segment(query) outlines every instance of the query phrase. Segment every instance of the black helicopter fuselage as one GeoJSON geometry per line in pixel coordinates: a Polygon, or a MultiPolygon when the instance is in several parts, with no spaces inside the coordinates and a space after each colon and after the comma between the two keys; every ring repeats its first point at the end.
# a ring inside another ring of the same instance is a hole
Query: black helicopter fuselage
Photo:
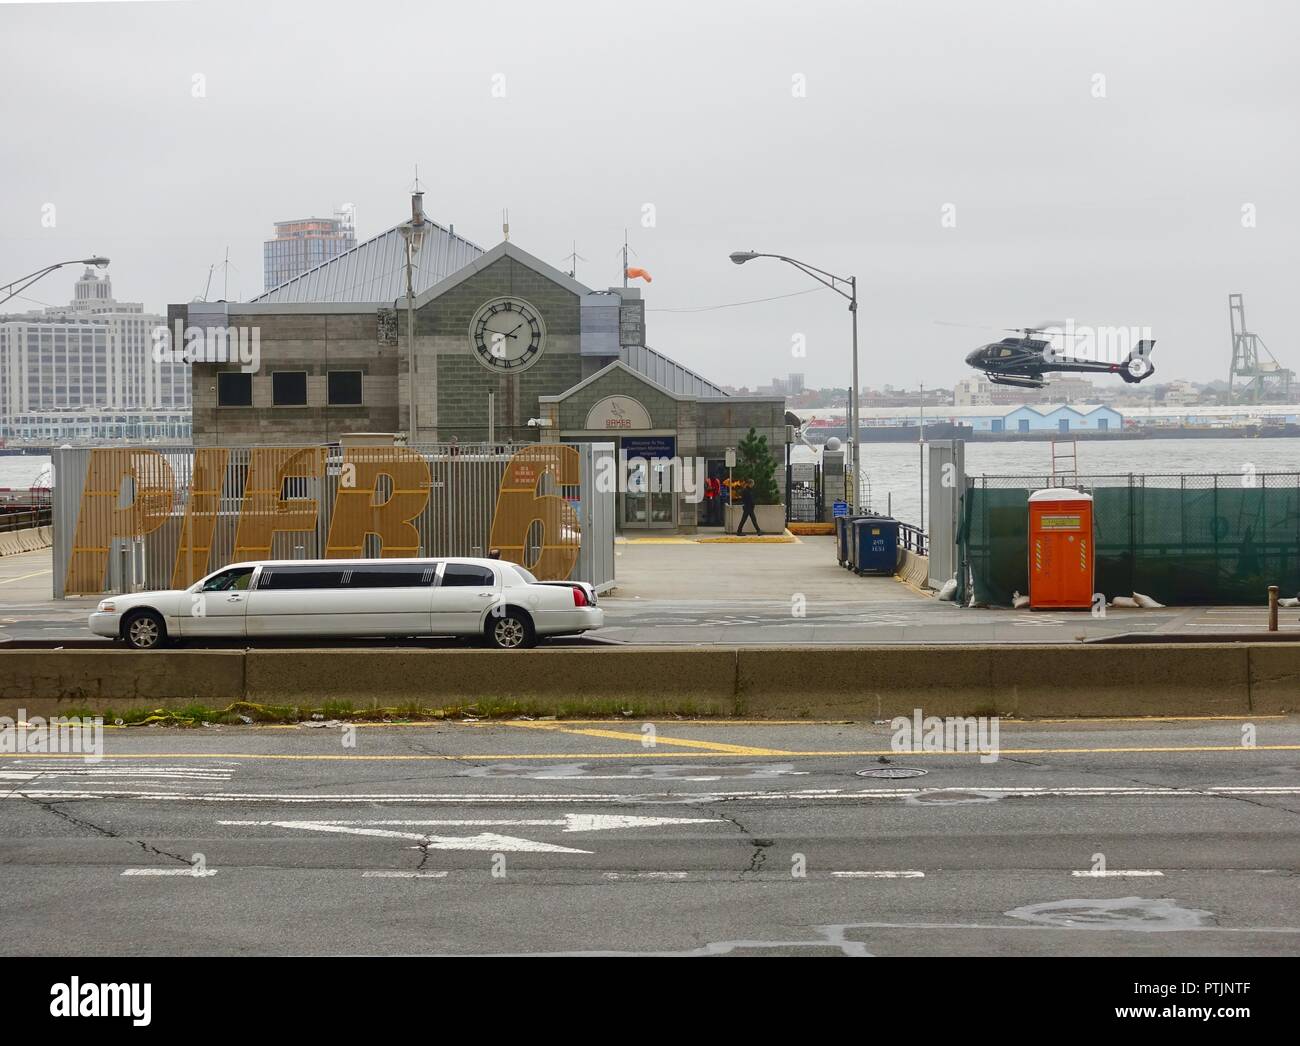
{"type": "Polygon", "coordinates": [[[1148,358],[1155,341],[1141,341],[1125,360],[1115,363],[1064,356],[1048,340],[1029,337],[1009,337],[996,342],[981,346],[967,355],[965,363],[984,373],[991,382],[1030,388],[1042,388],[1046,383],[1044,376],[1049,373],[1065,372],[1118,374],[1125,382],[1138,383],[1155,371],[1148,358]]]}

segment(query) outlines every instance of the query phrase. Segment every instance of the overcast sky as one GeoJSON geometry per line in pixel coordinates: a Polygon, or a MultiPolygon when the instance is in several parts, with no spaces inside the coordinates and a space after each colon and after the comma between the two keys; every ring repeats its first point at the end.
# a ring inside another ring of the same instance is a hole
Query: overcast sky
{"type": "MultiPolygon", "coordinates": [[[[403,220],[417,163],[430,216],[487,248],[501,240],[501,209],[509,207],[512,241],[559,268],[577,243],[579,280],[597,288],[617,283],[623,229],[654,282],[645,292],[649,310],[680,310],[790,294],[816,285],[774,260],[734,267],[726,254],[739,248],[788,254],[860,280],[863,384],[949,384],[965,374],[963,355],[995,334],[935,322],[1008,327],[1069,318],[1080,324],[1150,326],[1159,378],[1225,379],[1230,356],[1226,294],[1244,291],[1249,321],[1283,362],[1300,370],[1300,326],[1289,309],[1300,283],[1300,65],[1293,56],[1300,20],[1294,2],[822,2],[394,2],[198,2],[0,5],[0,84],[6,97],[0,141],[0,283],[64,258],[109,254],[116,296],[157,309],[198,296],[229,246],[232,300],[261,292],[263,244],[276,220],[327,214],[352,201],[363,239],[403,220]]],[[[716,381],[754,385],[799,370],[811,385],[848,384],[849,316],[839,297],[821,292],[707,312],[650,311],[648,343],[716,381]],[[807,357],[791,357],[802,333],[807,357]]],[[[30,291],[42,303],[68,300],[77,270],[63,269],[30,291]]]]}

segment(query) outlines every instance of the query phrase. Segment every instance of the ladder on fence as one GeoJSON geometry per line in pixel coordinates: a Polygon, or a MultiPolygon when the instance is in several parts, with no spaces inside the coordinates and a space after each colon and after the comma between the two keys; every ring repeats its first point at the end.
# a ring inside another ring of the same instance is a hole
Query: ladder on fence
{"type": "Polygon", "coordinates": [[[1077,440],[1059,440],[1053,439],[1051,443],[1052,466],[1051,485],[1055,487],[1078,486],[1077,440]]]}

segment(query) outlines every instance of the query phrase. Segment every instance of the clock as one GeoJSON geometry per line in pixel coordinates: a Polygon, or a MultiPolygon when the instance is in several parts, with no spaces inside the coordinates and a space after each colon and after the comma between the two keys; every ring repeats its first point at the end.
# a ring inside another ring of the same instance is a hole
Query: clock
{"type": "Polygon", "coordinates": [[[544,348],[546,335],[544,323],[538,310],[528,302],[514,296],[502,296],[484,303],[474,314],[469,331],[471,345],[480,363],[489,369],[501,373],[516,373],[529,367],[539,358],[544,348]]]}

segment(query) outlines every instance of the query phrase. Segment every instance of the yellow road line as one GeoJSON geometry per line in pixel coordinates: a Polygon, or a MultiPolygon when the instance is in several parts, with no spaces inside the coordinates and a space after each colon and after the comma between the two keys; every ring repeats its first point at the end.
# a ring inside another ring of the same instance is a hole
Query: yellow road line
{"type": "MultiPolygon", "coordinates": [[[[744,755],[785,755],[783,750],[687,739],[670,738],[655,733],[653,744],[646,747],[656,747],[660,745],[669,745],[706,750],[719,754],[744,755]]],[[[548,722],[521,722],[511,721],[501,725],[541,730],[546,732],[634,741],[645,746],[648,735],[639,732],[621,731],[593,728],[582,728],[574,729],[548,722]]]]}
{"type": "MultiPolygon", "coordinates": [[[[620,751],[597,753],[486,753],[373,755],[263,753],[103,753],[101,759],[202,759],[312,761],[391,761],[395,762],[501,760],[554,761],[713,757],[744,756],[746,752],[680,751],[665,752],[651,751],[634,752],[620,751]]],[[[1002,748],[999,755],[1198,753],[1209,752],[1250,753],[1272,751],[1300,751],[1300,745],[1260,745],[1249,747],[1219,746],[1120,747],[1110,748],[1002,748]]],[[[843,751],[781,751],[776,754],[784,758],[855,758],[885,756],[894,759],[933,756],[961,756],[978,757],[982,753],[926,752],[899,753],[890,749],[843,751]]],[[[84,760],[84,755],[72,753],[14,753],[2,755],[0,759],[67,759],[84,760]]]]}
{"type": "Polygon", "coordinates": [[[52,569],[48,569],[1,580],[0,584],[6,584],[39,576],[48,575],[52,574],[52,569]]]}

